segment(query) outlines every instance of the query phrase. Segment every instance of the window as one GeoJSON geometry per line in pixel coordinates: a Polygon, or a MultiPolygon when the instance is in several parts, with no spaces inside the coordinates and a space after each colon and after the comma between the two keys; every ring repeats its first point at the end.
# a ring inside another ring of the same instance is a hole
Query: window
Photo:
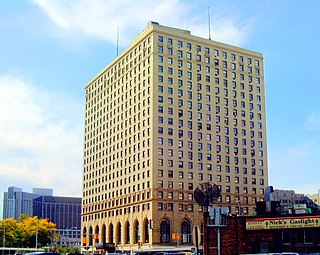
{"type": "Polygon", "coordinates": [[[227,53],[225,52],[223,52],[223,58],[227,59],[225,58],[227,58],[227,53]]]}
{"type": "Polygon", "coordinates": [[[292,234],[291,230],[283,230],[282,233],[282,243],[285,244],[291,244],[292,242],[292,234]]]}

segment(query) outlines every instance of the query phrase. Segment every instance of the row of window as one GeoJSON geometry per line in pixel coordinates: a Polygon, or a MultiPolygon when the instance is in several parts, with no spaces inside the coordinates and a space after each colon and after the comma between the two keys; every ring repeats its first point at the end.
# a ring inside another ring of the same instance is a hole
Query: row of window
{"type": "MultiPolygon", "coordinates": [[[[215,75],[219,75],[221,70],[219,67],[222,67],[224,74],[228,71],[225,69],[243,72],[247,71],[248,74],[254,74],[258,76],[260,75],[260,68],[254,68],[250,66],[245,66],[241,64],[237,65],[236,63],[230,63],[226,61],[221,61],[221,63],[219,59],[213,59],[214,66],[199,64],[198,62],[201,61],[201,56],[197,57],[197,63],[186,61],[186,65],[184,60],[179,59],[177,60],[178,68],[178,76],[182,77],[183,70],[180,69],[185,66],[189,70],[193,70],[199,72],[203,71],[206,73],[214,73],[215,75]]],[[[166,72],[169,75],[173,75],[175,68],[171,67],[176,60],[171,57],[168,57],[167,60],[168,67],[164,67],[163,65],[158,65],[158,72],[162,73],[166,72]]],[[[164,56],[158,54],[158,62],[165,64],[164,56]]],[[[210,58],[206,56],[205,61],[206,64],[210,64],[210,58]]],[[[182,57],[182,53],[177,56],[182,57]]],[[[187,58],[192,58],[189,54],[187,58]]]]}
{"type": "MultiPolygon", "coordinates": [[[[194,178],[194,174],[193,172],[175,171],[169,169],[164,171],[163,169],[158,169],[158,177],[164,177],[167,179],[174,179],[172,178],[176,177],[179,179],[184,179],[193,180],[194,178]]],[[[242,172],[243,176],[248,174],[248,168],[244,167],[242,167],[242,172]]],[[[240,168],[236,166],[234,166],[234,171],[232,171],[236,174],[240,174],[240,168]]],[[[225,170],[226,174],[231,172],[230,166],[225,165],[225,170]]],[[[256,168],[251,168],[251,170],[250,174],[252,175],[256,175],[256,168]]],[[[217,165],[216,171],[218,173],[222,171],[221,169],[222,169],[221,165],[217,165]]],[[[259,169],[259,176],[264,176],[264,169],[259,169]]],[[[193,189],[193,183],[189,183],[188,190],[193,189]]]]}
{"type": "MultiPolygon", "coordinates": [[[[215,49],[211,49],[210,47],[204,46],[198,45],[200,44],[194,45],[189,42],[184,42],[181,40],[177,40],[175,45],[179,48],[181,48],[185,47],[188,51],[192,51],[193,47],[195,47],[196,52],[199,53],[203,51],[204,51],[205,55],[210,55],[211,53],[214,57],[218,57],[221,55],[225,59],[227,59],[230,55],[230,60],[235,61],[237,60],[237,55],[233,53],[229,53],[226,51],[215,49]]],[[[168,51],[170,51],[169,49],[173,49],[169,46],[174,46],[174,40],[171,38],[167,38],[166,45],[168,46],[168,51]]],[[[160,44],[159,48],[160,47],[164,47],[160,45],[165,42],[165,38],[162,36],[158,36],[158,41],[160,44]]],[[[238,58],[239,62],[243,63],[245,59],[245,57],[239,54],[238,58]]],[[[247,57],[247,64],[249,65],[253,64],[253,61],[251,57],[247,57]]],[[[260,66],[260,62],[257,58],[254,62],[255,66],[260,66]]]]}

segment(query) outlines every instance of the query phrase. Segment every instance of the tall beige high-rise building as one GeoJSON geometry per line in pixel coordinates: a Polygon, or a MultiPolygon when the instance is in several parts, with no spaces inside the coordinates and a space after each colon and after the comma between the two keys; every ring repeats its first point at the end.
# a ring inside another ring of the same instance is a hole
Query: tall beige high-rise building
{"type": "Polygon", "coordinates": [[[83,246],[92,249],[96,243],[115,243],[118,248],[128,250],[156,248],[160,246],[175,247],[196,246],[196,238],[201,246],[203,215],[202,208],[194,202],[194,191],[201,182],[213,182],[221,188],[221,196],[217,204],[228,206],[231,214],[252,215],[256,201],[262,199],[268,183],[265,100],[263,54],[191,35],[189,31],[159,25],[151,21],[145,30],[132,41],[131,45],[86,85],[85,138],[84,155],[82,226],[83,246]]]}

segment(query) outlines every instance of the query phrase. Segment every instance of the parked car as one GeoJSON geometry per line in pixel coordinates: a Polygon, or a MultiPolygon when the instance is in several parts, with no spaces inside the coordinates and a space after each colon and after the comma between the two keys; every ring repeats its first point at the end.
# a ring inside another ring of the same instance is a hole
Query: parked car
{"type": "Polygon", "coordinates": [[[26,253],[25,255],[62,255],[62,254],[55,252],[34,252],[30,253],[26,253]]]}

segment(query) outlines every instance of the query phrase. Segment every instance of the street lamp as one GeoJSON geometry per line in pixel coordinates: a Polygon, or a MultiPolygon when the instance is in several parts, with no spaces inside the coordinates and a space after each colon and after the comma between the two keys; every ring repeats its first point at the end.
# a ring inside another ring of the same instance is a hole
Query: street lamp
{"type": "MultiPolygon", "coordinates": [[[[67,230],[67,236],[66,243],[67,241],[66,245],[67,243],[67,247],[69,247],[69,241],[70,233],[69,235],[70,230],[74,230],[73,229],[77,230],[77,227],[72,227],[68,229],[67,230]]],[[[73,235],[72,233],[72,237],[73,239],[73,235]]]]}
{"type": "Polygon", "coordinates": [[[38,247],[38,233],[39,221],[38,216],[34,216],[34,217],[37,221],[36,228],[36,240],[35,249],[39,248],[38,247]]]}

